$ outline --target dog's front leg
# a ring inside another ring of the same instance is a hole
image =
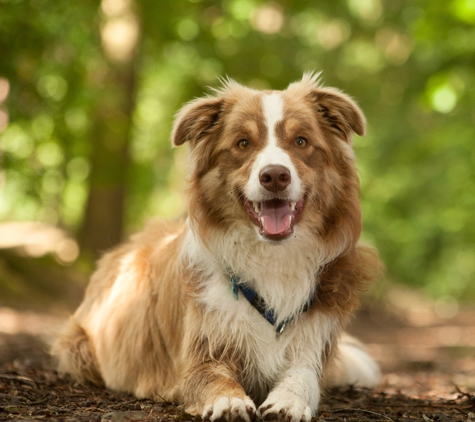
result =
[[[222,362],[210,361],[189,368],[185,381],[183,391],[186,410],[188,413],[201,415],[203,419],[214,421],[242,421],[251,422],[255,417],[256,409],[254,403],[246,394],[243,388],[236,379],[236,374],[228,365]]]
[[[317,412],[320,399],[323,369],[333,354],[334,349],[340,328],[340,324],[338,319],[318,313],[313,315],[312,319],[307,320],[307,324],[294,328],[303,330],[294,334],[296,339],[305,339],[304,343],[300,341],[291,341],[287,351],[289,358],[288,367],[278,379],[265,401],[259,408],[258,414],[265,420],[276,420],[288,422],[308,422]]]
[[[317,411],[320,398],[320,382],[315,368],[308,366],[302,366],[298,367],[293,367],[286,371],[281,379],[270,393],[268,397],[265,401],[259,408],[259,415],[265,420],[276,420],[288,422],[308,422]]]
[[[187,334],[184,339],[182,360],[184,364],[182,385],[181,389],[186,411],[191,414],[200,415],[204,420],[219,421],[241,421],[250,422],[255,418],[256,408],[251,398],[247,396],[238,379],[241,367],[239,360],[239,354],[233,353],[234,348],[215,337],[217,322],[212,314],[206,315],[201,307],[195,307],[191,302],[187,309],[185,324]],[[208,330],[209,326],[214,328]]]

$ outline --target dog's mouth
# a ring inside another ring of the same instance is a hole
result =
[[[301,216],[304,203],[304,198],[294,203],[287,200],[277,198],[260,202],[251,201],[247,199],[244,202],[244,207],[252,222],[259,227],[260,234],[266,238],[273,240],[282,240],[287,238],[293,234],[295,224],[297,223]]]

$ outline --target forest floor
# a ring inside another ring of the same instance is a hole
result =
[[[475,421],[475,309],[460,307],[455,303],[430,303],[415,293],[399,289],[392,292],[384,302],[368,301],[348,330],[366,343],[369,350],[378,361],[385,375],[383,385],[375,390],[348,388],[329,391],[322,400],[316,421],[435,421]],[[19,311],[6,307],[0,309],[0,421],[29,421],[33,420],[130,422],[137,421],[190,421],[199,419],[186,414],[180,405],[135,399],[132,395],[112,391],[90,385],[82,386],[69,379],[61,379],[55,371],[47,352],[45,341],[47,333],[60,322],[62,316],[54,312]]]

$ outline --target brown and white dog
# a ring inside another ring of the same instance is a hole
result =
[[[362,223],[359,201],[359,186],[352,147],[352,132],[363,135],[366,121],[357,104],[336,89],[319,87],[316,76],[306,74],[300,82],[292,83],[285,91],[256,91],[229,80],[214,95],[191,101],[177,115],[171,138],[174,146],[190,143],[189,215],[186,221],[169,224],[155,221],[125,244],[106,254],[99,262],[82,304],[66,325],[52,349],[59,360],[59,370],[79,379],[103,384],[112,389],[132,392],[137,396],[184,402],[186,411],[211,420],[250,421],[257,414],[266,420],[309,421],[317,412],[321,391],[326,386],[349,384],[373,387],[380,381],[379,368],[357,341],[340,333],[358,302],[357,293],[377,275],[380,266],[376,251],[358,243]]]

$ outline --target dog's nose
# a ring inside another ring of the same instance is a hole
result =
[[[273,192],[279,192],[285,190],[291,181],[291,176],[290,172],[286,167],[279,165],[270,165],[263,168],[259,175],[260,184],[267,190]]]

